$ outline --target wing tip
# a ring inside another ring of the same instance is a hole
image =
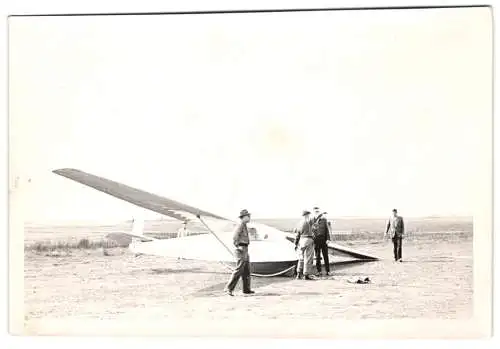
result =
[[[52,172],[59,175],[63,175],[70,172],[80,172],[79,170],[72,168],[60,168],[58,169],[52,170]]]

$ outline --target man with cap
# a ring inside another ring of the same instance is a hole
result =
[[[325,270],[327,277],[330,273],[330,269],[327,240],[330,240],[330,228],[327,220],[324,215],[320,210],[318,206],[313,208],[314,214],[312,228],[314,240],[314,249],[316,260],[316,266],[317,274],[321,275],[322,268],[321,263],[321,256],[322,254],[325,266]]]
[[[386,231],[384,234],[384,238],[389,235],[391,237],[393,244],[393,249],[394,257],[396,262],[402,262],[402,241],[404,233],[405,228],[404,227],[404,222],[402,217],[398,215],[397,209],[392,209],[392,215],[389,219],[387,224]]]
[[[247,225],[250,220],[250,213],[245,209],[240,212],[239,217],[241,221],[234,233],[233,238],[233,243],[235,247],[236,266],[227,285],[226,284],[225,290],[228,295],[232,296],[237,283],[238,283],[240,277],[242,278],[243,286],[243,294],[251,294],[256,293],[250,289],[250,262],[248,248],[250,242]]]
[[[311,229],[310,212],[305,209],[302,214],[303,218],[300,222],[298,226],[295,230],[296,234],[295,241],[295,248],[298,252],[299,255],[297,269],[297,279],[312,280],[314,246],[312,233]]]

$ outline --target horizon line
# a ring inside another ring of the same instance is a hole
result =
[[[60,223],[69,224],[73,223],[106,224],[117,224],[130,222],[132,218],[124,220],[118,219],[84,219],[52,220],[42,221],[28,220],[23,223],[26,224],[41,224],[46,223],[50,224],[53,223],[55,224]],[[447,215],[440,215],[404,216],[402,215],[403,218],[414,219],[441,219],[445,218],[466,219],[473,219],[473,215],[456,215],[451,214]],[[372,219],[386,219],[390,215],[386,216],[329,216],[328,220],[344,220],[363,219],[367,220]],[[251,219],[254,221],[277,220],[296,220],[301,218],[299,217],[256,217]],[[174,218],[166,217],[160,217],[158,218],[152,218],[144,219],[145,222],[156,222],[162,221],[177,222],[181,223],[181,221]]]

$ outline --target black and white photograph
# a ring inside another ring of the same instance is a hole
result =
[[[10,330],[17,335],[136,335],[315,338],[484,338],[491,335],[492,272],[493,17],[488,6],[457,7],[261,10],[70,15],[12,16],[8,19],[10,268]]]

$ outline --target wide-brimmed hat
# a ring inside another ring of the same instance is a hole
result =
[[[243,218],[245,216],[250,216],[250,212],[249,214],[248,210],[244,209],[240,211],[239,218]]]
[[[303,216],[309,215],[311,212],[307,210],[303,210],[302,215]]]

